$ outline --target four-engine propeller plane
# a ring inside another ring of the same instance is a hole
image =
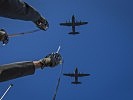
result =
[[[90,74],[86,74],[80,73],[78,72],[78,68],[75,68],[75,69],[74,73],[67,73],[69,74],[64,73],[63,75],[72,77],[76,77],[75,78],[74,82],[70,82],[73,84],[80,84],[82,83],[78,81],[78,77],[90,76]]]
[[[67,33],[70,34],[74,34],[72,35],[79,34],[81,33],[75,31],[75,26],[78,26],[88,24],[88,22],[83,22],[81,21],[77,22],[79,21],[75,21],[75,16],[73,14],[72,19],[71,23],[70,20],[68,23],[67,21],[64,23],[60,23],[61,26],[71,26],[72,28],[72,32]]]

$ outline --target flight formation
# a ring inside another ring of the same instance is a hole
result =
[[[60,23],[61,26],[67,26],[72,27],[72,32],[70,32],[67,34],[73,35],[80,34],[80,33],[76,31],[75,27],[78,26],[88,24],[88,22],[78,21],[76,21],[74,14],[71,19],[71,21],[67,21],[64,23]],[[66,73],[68,74],[64,73],[63,75],[65,76],[74,77],[75,81],[74,79],[74,82],[70,82],[73,84],[80,84],[82,83],[78,81],[79,76],[80,77],[88,76],[91,74],[82,74],[78,72],[78,68],[76,66],[74,73]]]

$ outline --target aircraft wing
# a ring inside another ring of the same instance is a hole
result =
[[[75,26],[78,26],[88,24],[88,22],[83,22],[79,21],[81,22],[75,22]]]
[[[72,26],[72,23],[71,22],[67,22],[65,23],[60,23],[60,25],[65,26]]]
[[[73,77],[75,77],[75,74],[68,73],[70,74],[64,74],[62,75]]]
[[[79,72],[78,77],[90,76],[90,74],[80,74]]]

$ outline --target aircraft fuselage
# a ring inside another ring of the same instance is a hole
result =
[[[75,30],[75,18],[73,14],[72,19],[72,31],[74,34]]]

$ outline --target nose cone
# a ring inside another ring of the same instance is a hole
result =
[[[75,70],[79,69],[77,68],[76,66]]]
[[[76,67],[75,69],[75,73],[78,73],[78,68]]]

